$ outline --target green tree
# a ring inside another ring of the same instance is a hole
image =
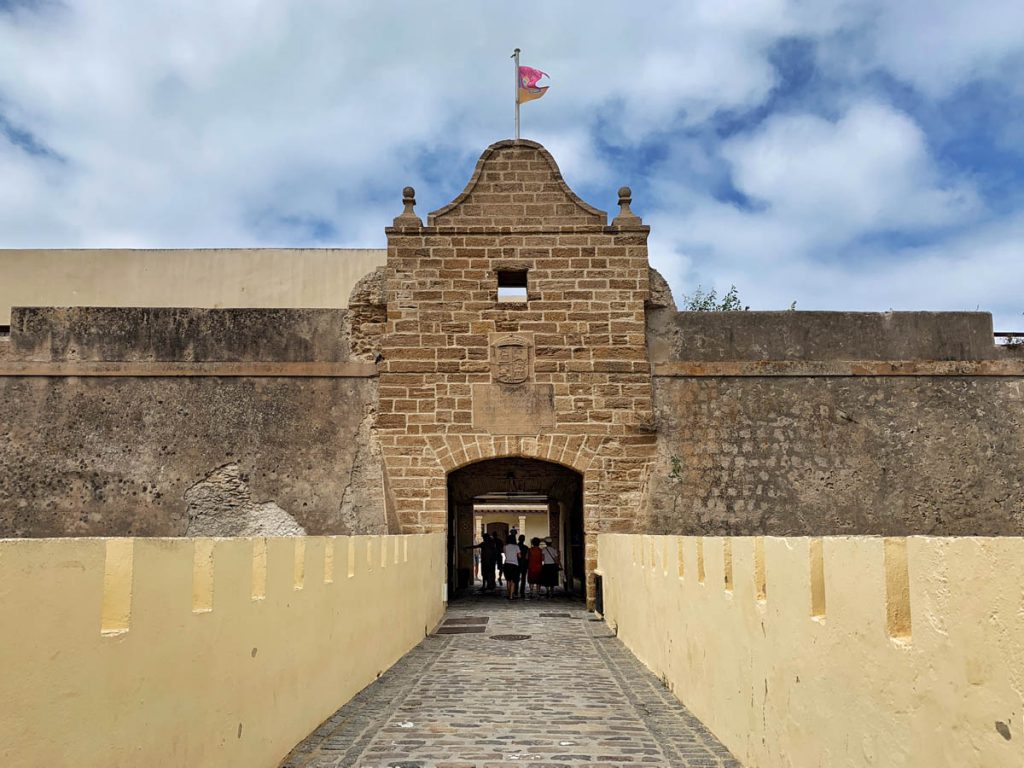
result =
[[[705,292],[699,284],[695,291],[691,294],[684,294],[682,310],[687,311],[744,311],[749,310],[749,306],[744,306],[738,295],[738,290],[734,284],[723,296],[719,297],[714,287]]]

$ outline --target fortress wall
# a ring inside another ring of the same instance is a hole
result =
[[[780,311],[679,312],[661,310],[648,313],[648,342],[652,362],[686,361],[691,362],[744,361],[929,360],[985,360],[999,357],[999,348],[994,345],[991,314],[986,312],[886,312]]]
[[[1024,535],[1024,476],[1024,365],[1017,365],[1017,376],[725,376],[655,377],[654,391],[659,453],[650,475],[650,517],[647,530],[653,533],[684,534],[706,533],[799,535],[848,534]]]
[[[443,613],[444,541],[441,535],[371,537],[191,539],[76,539],[0,540],[0,600],[7,620],[0,648],[0,698],[0,762],[11,768],[32,768],[43,765],[118,766],[171,765],[253,768],[276,766],[293,746],[419,642],[440,620]]]
[[[13,309],[9,359],[32,361],[163,361],[167,362],[256,361],[281,362],[314,361],[346,361],[350,356],[346,309],[240,309],[69,307],[61,308],[31,307]]]
[[[650,475],[648,532],[665,534],[814,535],[845,534],[1024,535],[1024,479],[1014,468],[1024,465],[1024,362],[993,344],[988,313],[688,312],[648,312],[649,345],[652,351],[658,456]]]
[[[212,249],[0,249],[0,326],[9,324],[10,308],[20,306],[202,307],[315,308],[343,308],[356,281],[385,262],[385,249],[282,249],[264,248]]]
[[[386,533],[382,471],[373,426],[377,389],[374,364],[350,360],[344,310],[61,309],[16,311],[6,362],[0,363],[0,467],[0,535],[17,536],[171,535],[309,533]]]
[[[977,766],[1015,768],[1020,765],[1024,732],[1024,622],[1020,610],[1024,565],[1024,540],[1017,538],[716,538],[666,537],[602,534],[599,547],[605,619],[623,641],[744,764],[768,768],[796,766]]]

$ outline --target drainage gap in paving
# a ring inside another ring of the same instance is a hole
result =
[[[518,641],[530,639],[531,635],[513,634],[499,634],[491,636],[491,639],[505,641]]]
[[[571,614],[567,613],[561,613],[543,612],[538,615],[543,618],[572,618]]]
[[[435,634],[483,634],[486,630],[486,626],[480,625],[461,625],[455,626],[443,625],[436,630]]]
[[[457,617],[449,618],[444,621],[444,625],[454,625],[487,624],[490,617],[478,617],[468,616],[466,617]]]

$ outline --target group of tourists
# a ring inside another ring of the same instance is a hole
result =
[[[558,576],[562,568],[558,550],[553,546],[551,537],[543,539],[533,537],[528,547],[525,535],[517,535],[516,529],[511,529],[507,540],[503,540],[498,534],[484,533],[481,542],[469,548],[478,549],[483,592],[493,592],[496,588],[496,578],[499,585],[504,580],[507,600],[542,597],[551,597],[558,582]]]

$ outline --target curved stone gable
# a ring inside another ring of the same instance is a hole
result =
[[[536,227],[541,228],[572,226],[603,227],[607,224],[607,214],[584,202],[566,184],[554,159],[539,143],[526,140],[505,140],[492,145],[484,151],[466,188],[450,204],[428,215],[428,226]]]

